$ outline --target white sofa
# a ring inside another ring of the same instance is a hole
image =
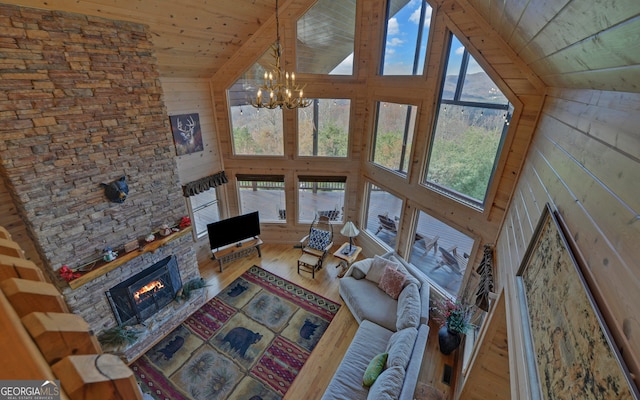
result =
[[[359,324],[364,320],[369,320],[390,330],[394,331],[398,329],[398,324],[406,327],[406,322],[401,319],[411,319],[411,323],[417,327],[419,323],[426,324],[429,318],[429,307],[430,285],[422,273],[411,265],[405,262],[401,258],[390,252],[382,256],[364,259],[354,263],[347,271],[339,284],[339,293]],[[416,284],[418,300],[402,305],[403,300],[409,295],[413,300],[417,294],[404,291],[415,289],[408,284],[396,301],[378,287],[378,283],[367,279],[367,275],[376,258],[382,258],[399,264],[405,269]],[[359,280],[357,275],[359,270],[366,275]],[[401,309],[397,310],[400,302]]]
[[[353,264],[340,281],[340,295],[360,325],[348,349],[322,398],[326,400],[391,399],[412,400],[426,345],[429,329],[427,324],[429,313],[429,284],[416,269],[391,253],[387,253],[381,258],[397,262],[408,278],[396,301],[378,286],[378,282],[367,278],[373,263],[385,262],[376,257],[359,261]],[[384,352],[389,354],[385,369],[369,389],[362,384],[365,370],[373,357]]]

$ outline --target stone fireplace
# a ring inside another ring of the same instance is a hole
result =
[[[0,28],[3,32],[5,61],[0,67],[3,85],[0,101],[3,122],[0,128],[0,172],[19,215],[32,239],[45,271],[61,291],[71,311],[84,317],[96,334],[118,325],[105,292],[146,268],[170,256],[175,257],[182,282],[200,278],[193,241],[189,233],[150,252],[142,252],[131,260],[72,289],[57,271],[64,265],[74,269],[100,258],[105,247],[120,248],[125,244],[145,237],[164,224],[173,225],[187,212],[179,181],[174,147],[150,34],[144,25],[76,14],[0,4]],[[126,358],[133,357],[178,324],[204,300],[197,298],[183,303],[173,302],[145,321],[145,325],[152,326]],[[129,192],[125,202],[110,202],[102,185],[109,183],[126,176]]]
[[[106,294],[115,317],[120,325],[129,325],[142,323],[173,301],[182,287],[182,283],[177,263],[176,256],[167,257],[109,289]]]

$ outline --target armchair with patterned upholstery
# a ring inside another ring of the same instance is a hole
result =
[[[320,216],[313,221],[310,227],[309,233],[300,241],[302,250],[302,254],[298,260],[298,274],[301,271],[312,273],[312,278],[315,278],[315,272],[321,268],[322,264],[333,244],[333,232],[329,217],[325,216]]]

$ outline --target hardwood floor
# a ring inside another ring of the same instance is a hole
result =
[[[201,275],[207,282],[208,297],[212,298],[233,281],[252,265],[257,265],[269,271],[343,305],[333,320],[283,399],[296,399],[313,400],[320,399],[326,387],[334,374],[358,327],[357,323],[339,295],[338,287],[339,279],[337,275],[341,269],[335,267],[340,261],[329,254],[322,269],[313,280],[310,274],[304,273],[298,274],[296,266],[300,251],[290,245],[274,244],[264,244],[262,248],[262,257],[258,257],[257,253],[234,261],[224,265],[223,272],[219,272],[218,262],[208,258],[206,254],[199,254],[199,264]],[[438,351],[437,336],[437,327],[432,325],[415,396],[416,399],[450,399],[455,380],[449,386],[441,382],[445,363],[451,365],[455,362],[454,355],[444,356]]]

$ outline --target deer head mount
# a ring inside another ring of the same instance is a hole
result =
[[[129,190],[128,186],[126,182],[126,176],[122,176],[122,177],[108,184],[103,183],[99,184],[105,189],[105,194],[108,199],[112,202],[118,203],[122,203],[126,200]]]

